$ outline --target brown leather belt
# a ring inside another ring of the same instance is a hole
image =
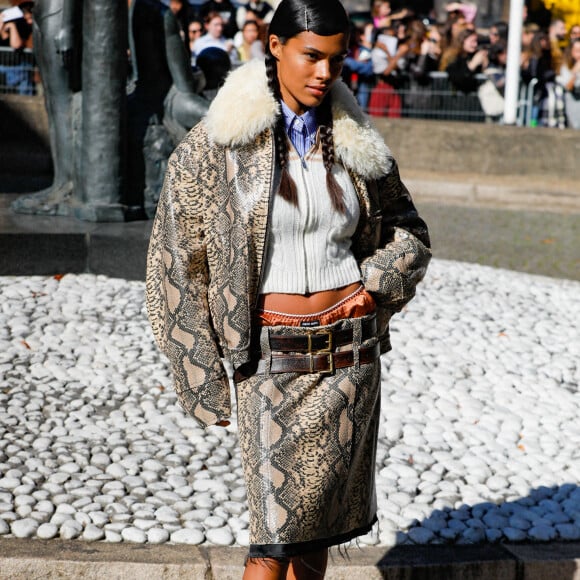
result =
[[[347,345],[352,343],[354,338],[352,328],[334,331],[330,329],[324,330],[308,329],[307,333],[288,335],[270,334],[269,341],[271,351],[288,352],[294,352],[317,353],[321,351],[332,351],[335,347]],[[371,318],[361,322],[361,342],[367,340],[376,336],[376,317]]]
[[[308,353],[308,354],[272,355],[269,372],[273,374],[282,373],[320,373],[333,374],[335,369],[349,367],[354,365],[354,351]],[[377,359],[380,355],[380,347],[378,343],[371,347],[363,347],[359,349],[359,364],[367,364]],[[250,374],[265,374],[267,367],[265,359],[260,359],[252,366]],[[249,377],[239,369],[234,372],[234,382],[240,382]],[[251,368],[244,365],[240,368]]]

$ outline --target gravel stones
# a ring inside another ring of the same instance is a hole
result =
[[[366,545],[580,540],[580,490],[574,482],[580,481],[579,364],[580,284],[453,262],[434,260],[415,300],[392,320],[393,350],[383,357],[382,412],[377,459],[377,493],[380,527],[360,540]],[[177,404],[166,359],[156,350],[143,307],[143,284],[89,275],[66,275],[62,279],[39,277],[0,277],[0,535],[7,537],[162,544],[249,545],[248,514],[234,415],[229,427],[201,429]]]

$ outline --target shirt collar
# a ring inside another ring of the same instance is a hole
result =
[[[302,126],[306,126],[306,132],[308,135],[312,135],[316,133],[318,125],[316,119],[315,108],[309,108],[306,112],[299,116],[290,109],[283,100],[281,100],[282,114],[283,114],[286,132],[289,133],[292,128],[296,130],[300,131]]]

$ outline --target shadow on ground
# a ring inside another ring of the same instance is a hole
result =
[[[499,504],[489,502],[452,509],[435,510],[429,517],[415,524],[407,533],[398,532],[396,546],[386,552],[376,565],[385,580],[460,580],[480,578],[494,580],[501,579],[548,578],[556,580],[576,580],[580,571],[580,488],[574,483],[559,486],[541,487],[531,490],[528,496]],[[421,537],[429,544],[419,546],[410,539]],[[526,566],[533,566],[534,574],[526,572]]]

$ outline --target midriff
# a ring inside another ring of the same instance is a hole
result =
[[[356,282],[340,288],[306,294],[269,293],[260,295],[258,301],[258,308],[260,309],[299,315],[317,313],[332,307],[358,289],[362,283]]]

